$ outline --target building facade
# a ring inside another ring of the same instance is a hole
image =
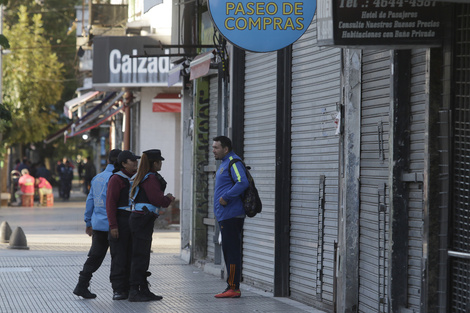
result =
[[[217,165],[210,152],[211,139],[216,135],[228,135],[234,141],[234,149],[250,166],[263,202],[263,213],[246,220],[243,236],[243,281],[281,297],[288,297],[328,311],[347,312],[466,312],[469,307],[467,294],[470,281],[468,235],[468,152],[466,148],[468,120],[468,50],[470,6],[465,3],[434,1],[439,7],[439,29],[442,33],[439,43],[414,44],[412,39],[399,46],[379,44],[361,47],[319,44],[318,11],[308,30],[293,44],[279,51],[263,53],[244,51],[225,42],[215,30],[214,52],[205,74],[192,77],[181,72],[184,87],[181,125],[189,132],[182,132],[182,222],[182,256],[189,261],[201,263],[220,272],[224,269],[218,240],[219,234],[212,210],[214,175]],[[174,25],[172,43],[198,50],[200,58],[205,44],[207,0],[183,4],[177,2],[180,25]],[[189,62],[195,62],[194,51],[187,50]],[[200,68],[190,66],[190,72],[201,73]],[[197,16],[189,22],[187,16]]]

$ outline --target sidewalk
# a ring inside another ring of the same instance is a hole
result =
[[[83,217],[85,203],[83,195],[74,191],[69,202],[62,202],[57,197],[54,207],[1,207],[0,212],[0,222],[7,221],[13,232],[17,226],[24,231],[29,249],[9,249],[9,243],[0,243],[0,312],[8,313],[27,312],[179,312],[197,313],[224,312],[302,312],[325,313],[286,298],[274,298],[270,294],[245,285],[241,287],[242,297],[238,299],[217,299],[213,296],[225,288],[225,282],[218,277],[206,273],[196,266],[186,264],[179,256],[180,236],[177,227],[155,231],[149,271],[153,273],[149,279],[152,291],[163,296],[163,300],[154,302],[134,303],[126,301],[113,301],[109,277],[110,259],[109,252],[100,269],[95,273],[91,282],[91,291],[99,296],[95,299],[87,300],[75,296],[72,292],[76,284],[92,239],[86,235]]]

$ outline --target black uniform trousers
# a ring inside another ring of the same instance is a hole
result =
[[[133,247],[132,246],[131,234],[129,226],[129,217],[131,212],[126,210],[118,209],[116,215],[117,219],[119,238],[113,238],[109,234],[109,241],[111,257],[111,264],[110,279],[112,286],[114,292],[127,292],[129,289],[130,268],[132,252]]]
[[[244,218],[233,218],[225,220],[219,222],[220,229],[222,237],[222,247],[227,273],[227,284],[230,289],[239,289],[241,277],[241,261],[242,233],[244,222]]]
[[[130,280],[130,287],[135,290],[148,288],[147,283],[147,272],[149,267],[154,223],[157,217],[156,214],[147,211],[145,214],[141,213],[132,213],[129,220],[132,236],[132,243],[133,247]]]
[[[81,277],[88,281],[91,279],[92,275],[101,265],[106,255],[109,246],[108,235],[108,231],[101,231],[93,230],[92,237],[92,243],[90,249],[88,253],[88,257],[84,264],[83,269],[80,273],[80,277]]]

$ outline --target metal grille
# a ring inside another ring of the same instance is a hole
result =
[[[455,89],[453,130],[454,134],[453,149],[453,180],[452,187],[453,197],[451,227],[451,250],[462,253],[459,255],[468,258],[470,251],[470,211],[469,207],[470,185],[470,5],[460,5],[457,9],[457,25],[455,35]],[[450,304],[453,312],[467,312],[468,301],[470,294],[470,260],[459,259],[454,254],[451,260]]]
[[[389,122],[391,74],[391,54],[389,50],[363,50],[362,67],[361,120],[360,206],[359,227],[359,287],[358,312],[387,312],[388,302],[388,291],[389,237],[388,226],[390,222],[389,210],[390,196],[386,191],[389,173],[389,140],[390,126]]]
[[[274,281],[274,198],[275,188],[274,188],[276,161],[276,94],[273,90],[276,90],[277,52],[263,53],[246,52],[244,127],[244,154],[245,162],[252,167],[251,172],[258,188],[263,205],[263,211],[254,218],[245,219],[243,239],[243,266],[242,273],[244,282],[262,288],[267,291],[273,291]]]
[[[338,225],[337,217],[338,213],[338,138],[332,119],[336,116],[337,104],[340,100],[341,82],[341,50],[337,48],[326,48],[317,46],[317,24],[315,18],[307,31],[293,44],[292,59],[291,153],[291,194],[290,217],[290,297],[295,300],[312,305],[320,303],[332,307],[335,297],[334,292],[334,242],[337,241]]]

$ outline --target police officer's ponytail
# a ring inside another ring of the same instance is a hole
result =
[[[147,155],[143,152],[141,159],[137,172],[135,176],[133,184],[131,188],[130,195],[132,197],[134,196],[137,187],[145,176],[149,171],[150,167],[149,166],[149,161]]]
[[[123,164],[120,164],[116,159],[116,162],[114,162],[114,168],[113,173],[115,173],[119,171],[123,168],[122,165]]]
[[[114,149],[109,152],[108,160],[108,164],[114,165],[114,167],[113,174],[121,169],[116,170],[116,169],[118,166],[118,161],[117,163],[118,156],[121,151],[120,149]]]

